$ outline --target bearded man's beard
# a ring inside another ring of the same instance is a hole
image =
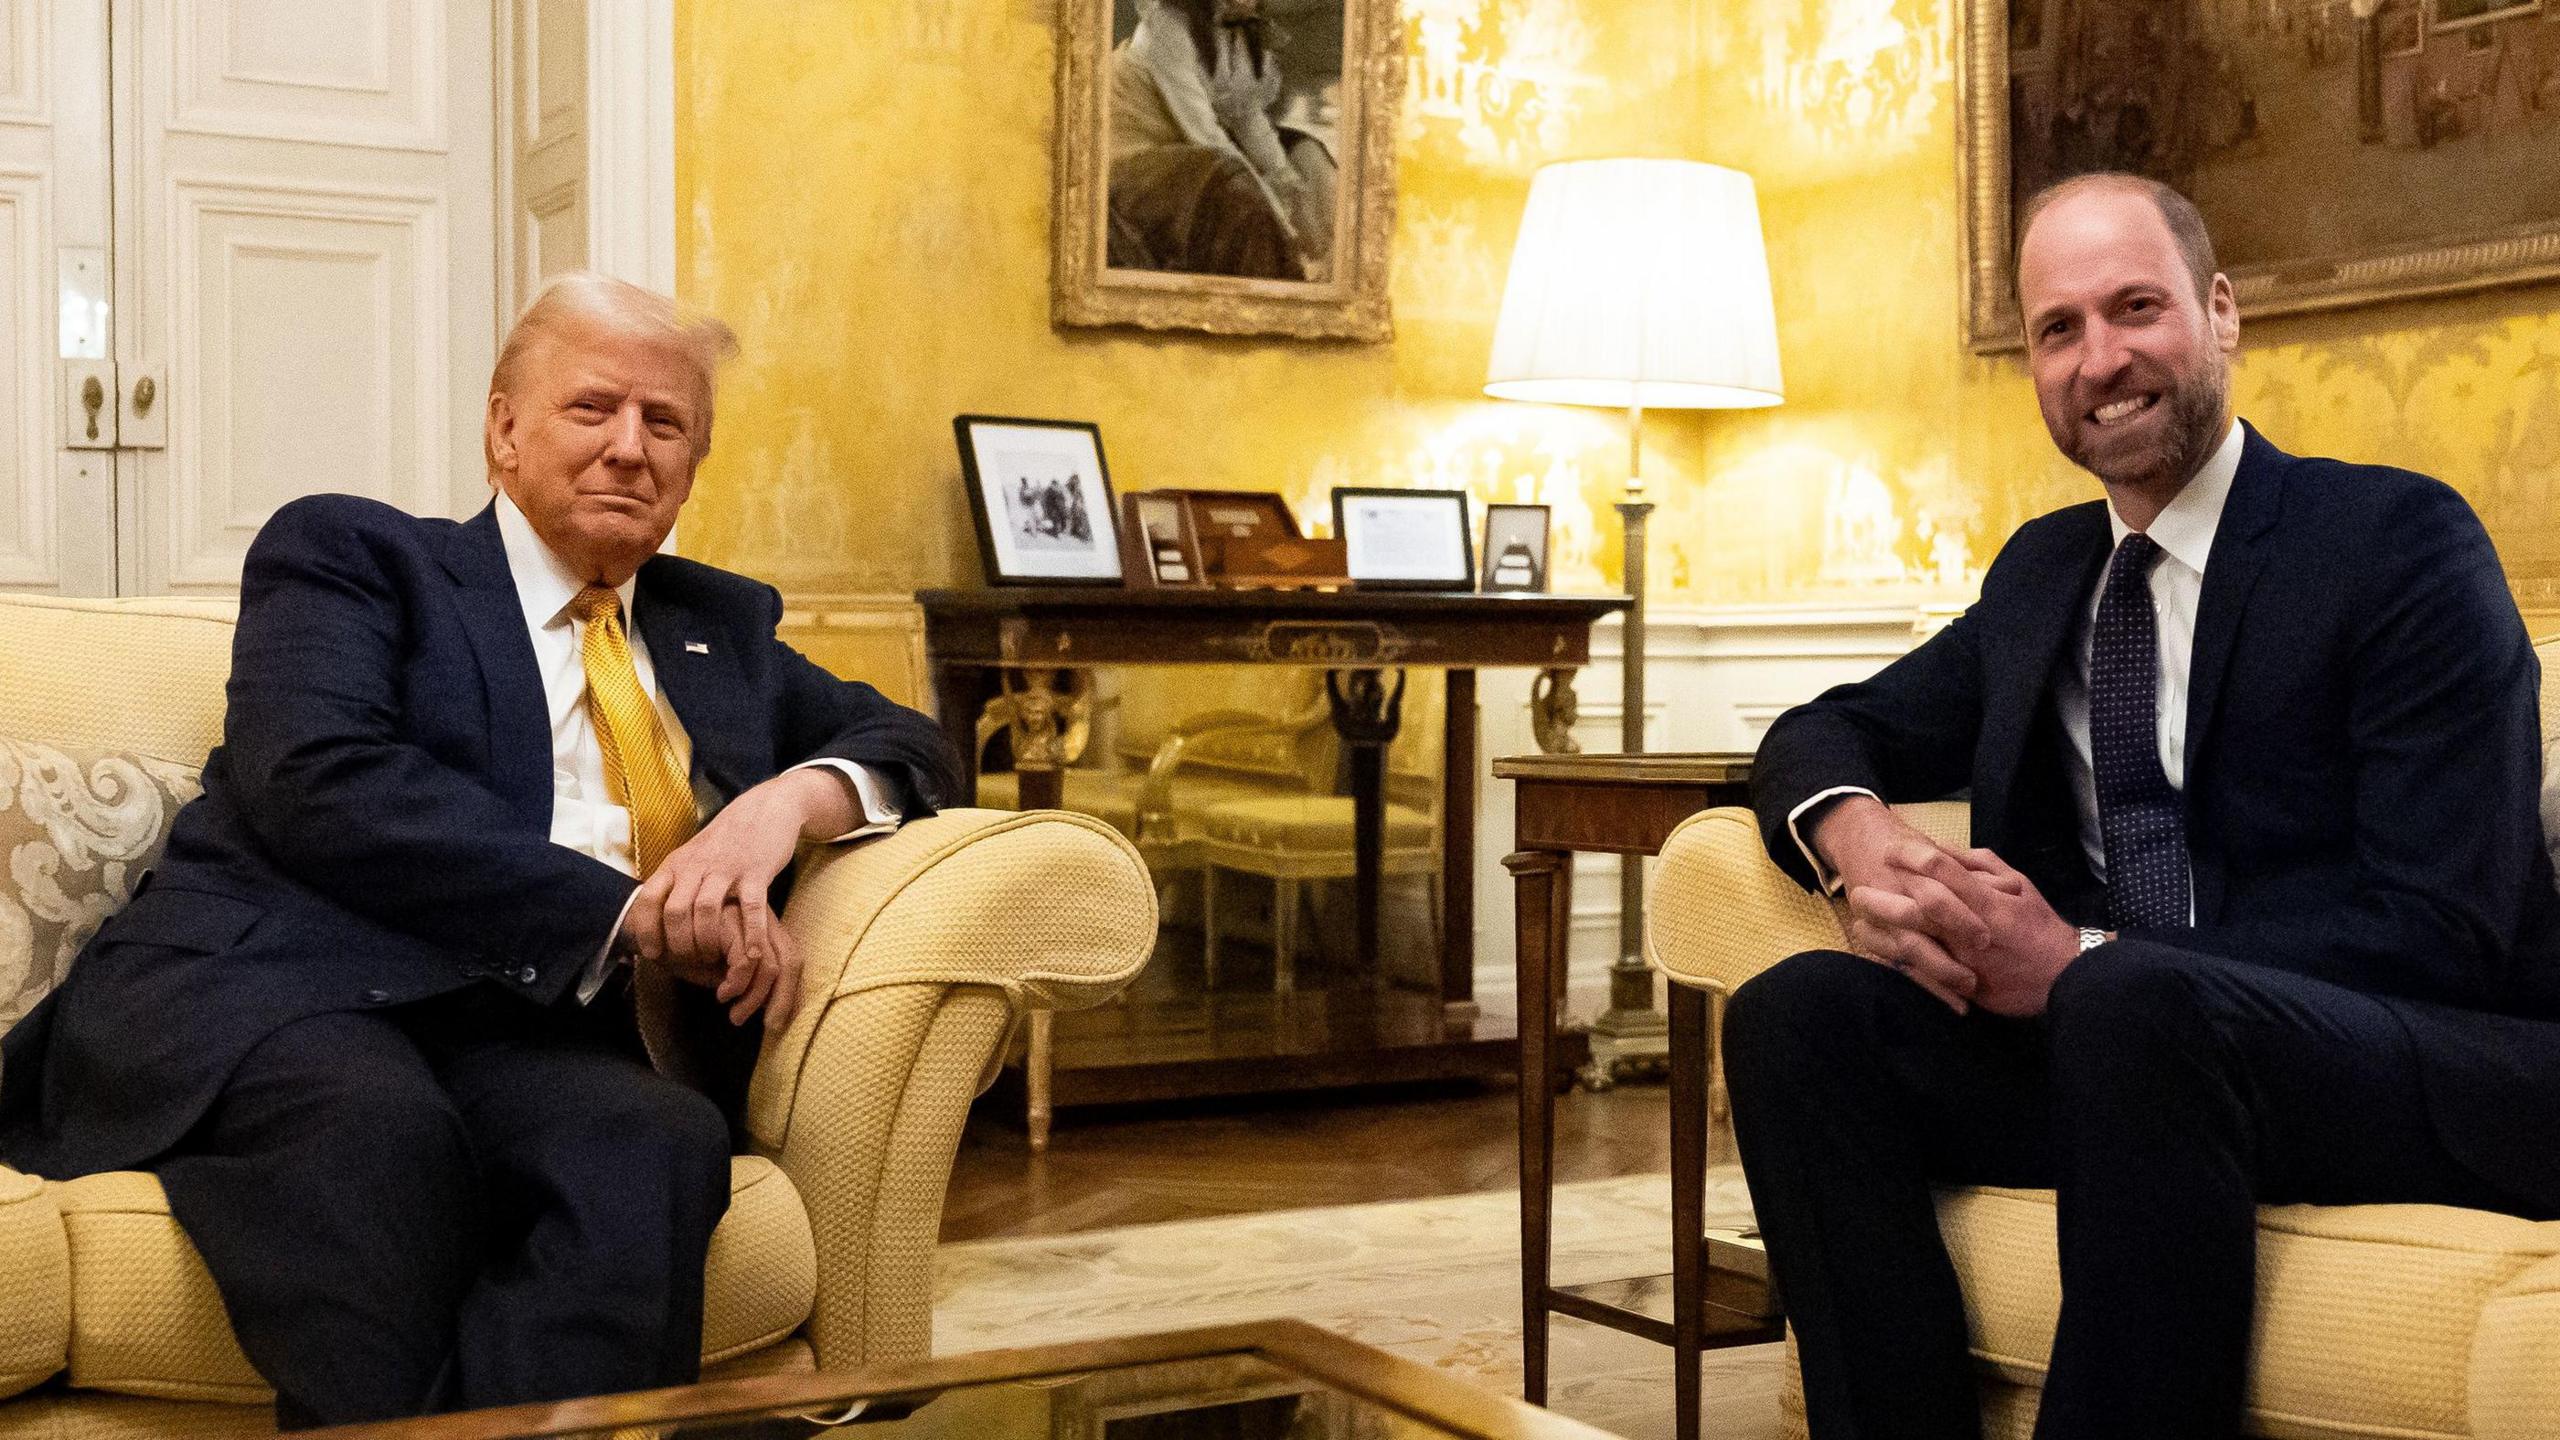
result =
[[[2214,350],[2203,367],[2188,375],[2164,394],[2161,402],[2167,412],[2159,439],[2135,451],[2111,456],[2104,453],[2105,432],[2087,424],[2076,428],[2066,457],[2107,483],[2138,485],[2190,479],[2218,445],[2228,384],[2228,361]]]

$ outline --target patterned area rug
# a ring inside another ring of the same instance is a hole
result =
[[[1503,1191],[1423,1200],[1276,1212],[1041,1237],[959,1243],[937,1252],[935,1346],[943,1354],[1292,1316],[1516,1396],[1521,1381],[1517,1192]],[[1668,1440],[1673,1430],[1669,1351],[1641,1339],[1561,1317],[1552,1322],[1551,1407],[1633,1440]],[[1563,1285],[1667,1272],[1669,1264],[1668,1176],[1652,1174],[1557,1187],[1554,1276]],[[1765,1346],[1709,1352],[1705,1363],[1706,1431],[1720,1440],[1775,1440],[1781,1349]],[[1706,1208],[1710,1225],[1748,1223],[1749,1207],[1739,1168],[1717,1167],[1708,1177]]]

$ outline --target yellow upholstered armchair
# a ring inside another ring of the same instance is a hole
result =
[[[2260,1209],[2259,1294],[2248,1403],[2248,1434],[2269,1437],[2465,1437],[2512,1440],[2560,1435],[2560,1225],[2444,1206],[2396,1205],[2347,1207],[2271,1206]],[[1648,958],[1670,979],[1723,997],[1778,960],[1807,949],[1847,947],[1832,903],[1805,892],[1768,860],[1750,811],[1718,808],[1691,818],[1666,841],[1649,909]],[[1982,1385],[1986,1437],[2029,1436],[2060,1304],[2053,1192],[1974,1187],[1941,1192],[1938,1220],[1967,1298],[1972,1342]],[[2560,642],[2541,645],[2545,746],[2560,738]],[[1931,835],[1962,841],[1968,825],[1962,804],[1896,807]],[[1791,1365],[1784,1400],[1789,1435],[1804,1435],[1798,1380]]]
[[[1239,898],[1254,899],[1241,877],[1267,884],[1275,988],[1292,989],[1303,914],[1316,886],[1353,876],[1353,801],[1333,793],[1340,745],[1323,688],[1323,671],[1132,670],[1119,694],[1095,701],[1096,711],[1117,706],[1123,732],[1117,743],[1062,773],[1065,806],[1103,819],[1134,840],[1161,885],[1194,888],[1203,937],[1204,987],[1216,987],[1221,947],[1235,929]],[[1438,675],[1411,671],[1401,730],[1390,748],[1383,874],[1422,877],[1431,890],[1427,913],[1435,926],[1440,913],[1439,782],[1434,771],[1443,689]],[[1008,809],[1019,801],[1017,776],[990,772],[979,777],[979,802]],[[1188,896],[1168,902],[1168,923],[1182,924],[1191,912]],[[1004,726],[993,713],[978,728],[982,750]],[[1070,735],[1069,755],[1082,754],[1081,740]]]
[[[849,1366],[924,1356],[931,1345],[931,1258],[961,1124],[1019,1019],[1032,1010],[1095,1004],[1118,992],[1141,968],[1156,936],[1155,895],[1133,846],[1106,824],[1065,813],[953,810],[875,841],[809,854],[784,918],[805,954],[804,1002],[790,1027],[767,1038],[747,1103],[752,1152],[734,1161],[732,1205],[711,1243],[702,1355],[712,1376]],[[0,1027],[59,979],[78,941],[126,896],[220,729],[232,612],[219,602],[0,599],[0,859],[0,988]],[[0,1167],[0,1398],[0,1435],[267,1434],[270,1394],[239,1350],[210,1279],[149,1174],[116,1173],[51,1184]]]

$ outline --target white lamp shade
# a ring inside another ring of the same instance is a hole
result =
[[[1783,390],[1769,278],[1753,183],[1743,172],[1702,162],[1632,158],[1555,162],[1535,174],[1511,264],[1484,391],[1495,398],[1593,406],[1697,409],[1765,407],[1782,402]]]

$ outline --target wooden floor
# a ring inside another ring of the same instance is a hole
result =
[[[1019,1121],[1001,1118],[983,1100],[963,1140],[945,1210],[942,1234],[946,1241],[1058,1233],[1222,1215],[1516,1188],[1516,1096],[1508,1084],[1435,1086],[1075,1111],[1062,1115],[1047,1155],[1030,1155]],[[1624,1085],[1597,1095],[1576,1090],[1558,1099],[1556,1175],[1559,1183],[1668,1169],[1667,1090],[1656,1083]],[[1730,1139],[1719,1126],[1710,1158],[1730,1157]]]

